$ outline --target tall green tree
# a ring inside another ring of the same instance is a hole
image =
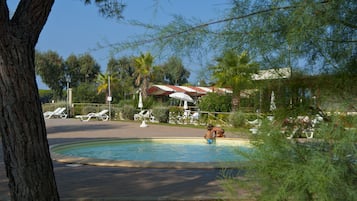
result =
[[[148,52],[144,54],[142,52],[140,56],[135,58],[134,60],[135,64],[135,68],[136,68],[134,73],[135,81],[136,86],[140,86],[141,92],[142,90],[142,95],[144,99],[147,97],[147,91],[149,87],[150,78],[152,74],[152,66],[154,61],[154,57]]]
[[[154,66],[153,67],[153,71],[151,79],[151,82],[155,84],[169,84],[168,80],[166,78],[167,71],[162,67],[164,66],[158,65]]]
[[[180,85],[188,83],[188,79],[190,75],[190,71],[186,70],[182,63],[182,60],[177,57],[170,57],[167,62],[163,64],[163,68],[166,73],[166,78],[171,85]]]
[[[83,77],[80,72],[81,68],[80,63],[77,56],[74,54],[70,54],[65,61],[66,72],[67,76],[71,79],[71,86],[72,88],[76,87],[80,84],[81,80],[79,79]]]
[[[78,58],[78,60],[80,68],[80,72],[79,72],[81,77],[79,78],[81,82],[90,82],[95,81],[96,78],[98,73],[100,72],[100,66],[90,54],[86,53],[87,54],[80,55]]]
[[[72,88],[77,86],[81,83],[86,82],[90,82],[95,81],[94,77],[100,72],[100,66],[96,62],[92,56],[88,53],[83,55],[78,56],[71,54],[65,61],[55,52],[50,50],[46,52],[37,52],[35,60],[36,64],[36,73],[41,76],[42,80],[54,91],[55,97],[57,99],[62,99],[63,95],[63,90],[66,86],[68,79]]]
[[[22,200],[53,201],[59,200],[59,197],[55,180],[52,161],[50,155],[45,124],[36,82],[35,69],[35,48],[42,30],[50,13],[54,0],[39,0],[35,1],[19,0],[15,13],[11,16],[6,0],[0,2],[0,97],[0,130],[4,160],[6,169],[6,174],[9,180],[9,184],[11,200],[18,201]],[[85,0],[86,3],[96,2],[99,7],[102,14],[108,17],[119,16],[123,8],[121,2],[96,0],[95,1]]]
[[[221,57],[217,58],[217,65],[211,68],[213,77],[216,81],[216,84],[221,87],[225,87],[232,88],[233,92],[232,104],[233,110],[239,109],[240,105],[240,101],[241,91],[248,88],[252,86],[252,75],[258,71],[259,67],[257,63],[252,62],[247,51],[243,52],[239,55],[235,52],[231,50],[226,50]]]
[[[104,94],[98,94],[97,91],[97,84],[93,82],[89,83],[82,83],[73,89],[73,94],[75,94],[75,96],[73,96],[73,102],[84,103],[105,103],[106,98]],[[77,111],[75,112],[79,113],[82,111]]]
[[[107,71],[111,72],[117,75],[118,82],[114,86],[112,93],[114,96],[114,93],[117,98],[113,101],[121,100],[125,99],[129,94],[133,94],[134,92],[135,81],[133,75],[135,71],[134,62],[134,58],[132,57],[122,57],[118,59],[112,58],[111,57],[107,65]]]
[[[54,98],[60,101],[63,97],[63,90],[66,86],[66,71],[64,63],[62,57],[59,56],[57,52],[52,51],[48,51],[46,52],[36,52],[35,60],[35,64],[36,72],[42,79],[45,84],[53,91],[55,96]]]

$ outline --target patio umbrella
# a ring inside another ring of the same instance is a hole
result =
[[[180,92],[177,92],[170,94],[169,97],[183,101],[192,102],[193,104],[194,100],[190,96],[184,93]]]
[[[270,107],[270,111],[274,111],[276,109],[275,100],[275,96],[274,91],[272,91],[271,96]]]
[[[139,91],[139,95],[138,108],[142,109],[143,108],[143,104],[141,91]]]

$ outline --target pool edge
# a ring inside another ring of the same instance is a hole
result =
[[[56,153],[51,150],[60,146],[64,146],[78,143],[78,141],[74,142],[71,142],[56,144],[50,146],[50,150],[51,156],[53,160],[62,163],[70,164],[87,165],[107,167],[116,167],[139,168],[156,168],[179,169],[221,169],[242,168],[246,166],[247,162],[164,162],[142,161],[115,160],[101,159],[88,158],[80,157],[72,157]],[[203,139],[196,137],[180,137],[182,138],[174,137],[160,137],[158,138],[117,138],[89,140],[85,140],[85,142],[92,142],[112,140],[137,140],[158,139],[156,140],[165,139],[171,139],[169,140],[178,139]],[[233,140],[235,141],[240,140],[246,144],[250,144],[248,139],[236,138],[220,138],[219,140],[227,140],[225,141]]]

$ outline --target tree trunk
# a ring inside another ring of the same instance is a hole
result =
[[[149,84],[148,82],[148,78],[146,76],[143,80],[142,88],[141,90],[142,94],[142,98],[145,100],[148,96],[148,92],[147,92]]]
[[[1,112],[0,120],[1,124],[1,132],[3,147],[4,157],[12,200],[41,200],[45,201],[54,200],[58,200],[58,197],[49,150],[46,133],[45,123],[43,118],[35,76],[34,67],[34,49],[27,49],[17,46],[6,51],[0,50],[1,59],[0,72],[1,81],[0,84],[1,100],[0,98]],[[22,57],[18,55],[30,55],[32,56]]]
[[[236,92],[235,91],[233,92],[232,101],[232,111],[234,111],[234,112],[239,110],[240,106],[240,96],[241,92],[240,94],[241,91],[240,90]]]
[[[47,138],[46,129],[42,111],[36,82],[34,61],[35,51],[35,45],[54,0],[39,1],[21,1],[17,10],[11,21],[7,17],[8,12],[5,0],[0,2],[0,114],[0,128],[5,166],[10,188],[11,200],[20,201],[55,201],[59,200]]]

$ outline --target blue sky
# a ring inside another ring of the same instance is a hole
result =
[[[105,71],[107,62],[110,56],[110,49],[103,49],[92,51],[98,47],[98,44],[107,41],[114,43],[128,40],[131,36],[140,34],[145,32],[145,30],[131,26],[125,23],[121,23],[113,19],[107,19],[100,16],[96,7],[92,5],[86,7],[81,0],[56,0],[48,20],[40,36],[36,49],[42,51],[54,50],[65,59],[71,54],[79,55],[85,53],[90,53],[100,65],[102,71]],[[127,6],[123,13],[125,20],[138,20],[158,24],[165,24],[172,20],[172,15],[179,14],[189,18],[194,17],[206,21],[217,17],[227,4],[228,0],[159,0],[159,6],[155,6],[155,0],[122,0]],[[203,67],[196,64],[184,63],[185,67],[191,71],[190,81],[195,81],[195,71]],[[38,84],[40,89],[48,88],[38,78]],[[10,8],[14,9],[16,1],[8,1]],[[118,53],[114,57],[128,56],[128,53]],[[139,55],[141,52],[133,52],[129,55]]]

